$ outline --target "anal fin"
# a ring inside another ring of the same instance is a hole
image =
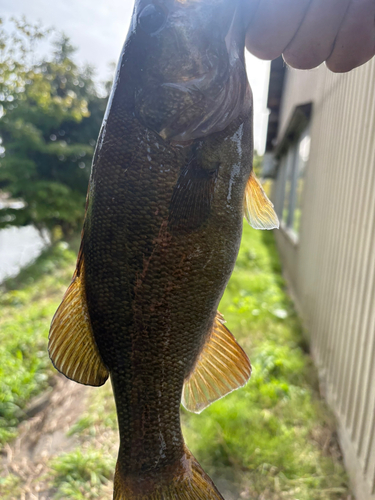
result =
[[[268,198],[261,185],[253,172],[252,172],[246,185],[244,205],[245,216],[249,224],[256,229],[272,229],[279,228],[279,221],[272,203]]]
[[[218,312],[212,329],[200,354],[193,370],[185,380],[182,397],[182,404],[188,410],[197,413],[199,413],[212,403],[246,384],[250,377],[251,373],[251,367],[250,362],[246,354],[236,341],[230,331],[225,327],[223,317]]]
[[[72,282],[65,294],[63,300],[53,318],[50,330],[48,348],[50,358],[55,368],[68,378],[79,383],[86,385],[99,386],[104,384],[108,377],[109,373],[102,360],[95,342],[86,301],[84,278],[84,264],[82,255],[80,266],[80,273],[76,272]]]

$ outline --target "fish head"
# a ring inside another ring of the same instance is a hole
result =
[[[242,0],[137,0],[134,11],[128,38],[129,57],[126,61],[132,74],[135,114],[142,123],[157,132],[163,139],[184,143],[225,129],[230,123],[251,106],[251,99],[244,62],[244,51],[245,31],[239,7]]]

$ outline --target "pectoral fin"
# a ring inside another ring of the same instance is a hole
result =
[[[224,324],[223,317],[218,313],[215,319],[213,327],[193,370],[189,376],[185,379],[182,398],[182,403],[187,410],[197,413],[202,411],[213,402],[223,397],[227,394],[245,385],[250,377],[251,373],[251,366],[248,358],[246,354],[236,341],[233,336]]]
[[[108,371],[101,358],[95,342],[88,311],[84,285],[84,265],[82,256],[80,264],[80,272],[76,273],[52,321],[50,330],[48,347],[50,358],[56,369],[70,379],[85,385],[99,386],[104,384],[109,375]]]
[[[253,172],[252,172],[248,181],[245,192],[245,199],[244,204],[245,216],[249,224],[256,229],[270,229],[279,228],[279,221],[274,209],[273,205],[265,193],[261,185]]]
[[[218,171],[218,166],[214,165],[212,170],[203,169],[196,159],[192,158],[182,171],[173,192],[170,207],[169,222],[169,226],[171,230],[193,231],[199,228],[206,220],[210,213]]]

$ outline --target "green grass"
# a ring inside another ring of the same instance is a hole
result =
[[[52,370],[47,351],[47,341],[49,326],[53,315],[71,278],[74,269],[75,253],[68,249],[66,244],[61,243],[46,251],[34,264],[21,272],[17,278],[9,280],[2,285],[3,291],[0,298],[0,444],[12,438],[16,432],[16,427],[25,415],[24,409],[28,400],[46,387]]]
[[[183,411],[183,431],[189,447],[205,469],[216,479],[224,478],[235,485],[235,498],[250,500],[345,500],[349,494],[348,483],[335,438],[335,421],[319,396],[316,372],[308,355],[300,321],[286,292],[272,233],[255,231],[246,226],[236,267],[220,306],[229,328],[249,355],[253,368],[252,377],[246,386],[212,405],[199,416]],[[51,318],[69,282],[74,266],[75,254],[60,245],[47,253],[15,281],[7,282],[7,292],[1,297],[0,338],[0,356],[3,361],[0,370],[0,439],[5,440],[14,434],[28,399],[46,385],[51,370],[46,350],[46,341]],[[118,444],[116,416],[110,385],[106,384],[103,388],[92,390],[87,411],[69,430],[81,444],[78,449],[52,459],[48,476],[54,499],[69,498],[80,500],[93,498],[106,499],[111,497],[111,485]],[[0,487],[2,493],[12,487],[17,477],[1,478]]]
[[[225,467],[232,467],[234,472],[245,478],[249,494],[243,498],[279,498],[304,500],[345,498],[343,494],[348,492],[348,482],[336,448],[330,440],[335,424],[331,414],[319,397],[316,373],[306,352],[300,321],[286,292],[272,234],[254,231],[245,225],[242,244],[235,270],[219,307],[227,321],[227,325],[250,356],[254,372],[246,387],[233,393],[212,405],[200,415],[184,414],[185,434],[189,446],[206,469],[214,476]],[[331,445],[331,454],[323,450]]]
[[[53,488],[57,488],[53,498],[57,499],[64,499],[68,498],[76,500],[95,499],[99,496],[102,485],[107,484],[113,473],[115,461],[108,457],[104,456],[102,452],[97,450],[88,448],[83,450],[79,449],[73,451],[62,455],[58,457],[51,462],[51,467],[54,472]]]
[[[0,488],[1,498],[8,500],[16,497],[13,495],[20,493],[19,487],[21,483],[21,478],[14,474],[9,474],[5,477],[0,477]],[[16,495],[20,498],[21,498],[21,495]]]

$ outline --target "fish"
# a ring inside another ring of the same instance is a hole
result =
[[[115,471],[113,499],[117,500],[222,499],[221,494],[184,443],[180,421],[180,405],[198,414],[216,400],[246,384],[251,374],[250,361],[229,330],[217,308],[235,264],[240,244],[244,214],[254,227],[268,229],[278,226],[277,217],[252,168],[252,93],[247,79],[244,57],[245,30],[240,0],[136,0],[130,27],[120,59],[94,155],[87,197],[81,244],[73,278],[51,323],[48,348],[53,365],[68,378],[82,384],[100,387],[110,376],[116,405],[120,439],[118,458]]]

